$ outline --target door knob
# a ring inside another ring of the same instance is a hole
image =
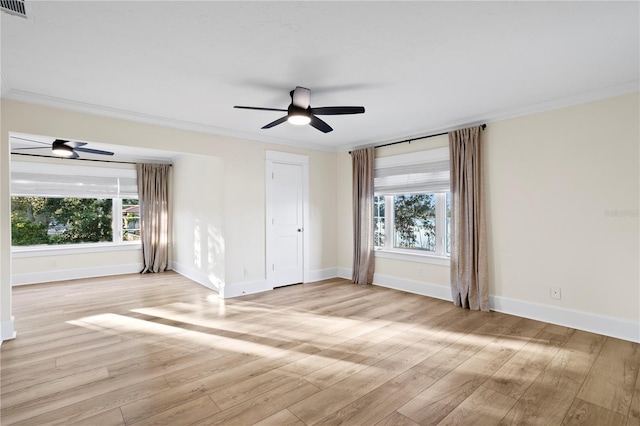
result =
[[[297,232],[301,232],[304,230],[302,228],[298,228],[297,231]]]

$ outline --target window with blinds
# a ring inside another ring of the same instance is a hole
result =
[[[374,238],[377,249],[382,250],[445,257],[449,255],[450,240],[449,236],[450,168],[448,147],[381,158],[376,159],[374,178],[375,199],[374,204]]]
[[[138,198],[136,172],[132,169],[105,168],[99,167],[70,166],[40,163],[32,163],[13,161],[12,165],[11,178],[11,196],[67,197],[80,198]]]
[[[136,171],[132,168],[95,167],[77,166],[66,164],[40,163],[13,161],[12,165],[11,178],[11,204],[12,246],[49,246],[94,243],[103,243],[119,244],[139,241],[139,213]]]

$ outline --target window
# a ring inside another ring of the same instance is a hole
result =
[[[109,242],[113,240],[112,217],[112,199],[35,197],[15,196],[11,198],[11,232],[13,246],[51,245],[85,243]]]
[[[374,215],[375,233],[375,246],[381,249],[393,250],[397,249],[414,251],[415,253],[430,254],[441,256],[448,256],[450,252],[449,223],[450,211],[448,205],[450,197],[450,193],[420,193],[412,194],[375,196],[376,215]],[[385,211],[390,213],[385,215]]]
[[[11,184],[11,207],[12,247],[53,246],[95,243],[114,245],[140,241],[139,211],[135,170],[103,167],[90,167],[43,163],[13,162]]]
[[[385,198],[377,195],[374,199],[374,245],[377,247],[381,247],[385,246],[385,220],[386,202]]]
[[[137,199],[123,199],[121,208],[122,214],[122,241],[140,241],[140,207]]]
[[[380,251],[447,258],[450,252],[450,205],[448,148],[445,148],[377,159],[375,168],[374,229],[375,248]]]

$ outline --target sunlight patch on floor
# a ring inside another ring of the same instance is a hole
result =
[[[295,355],[298,352],[294,349],[283,349],[282,346],[290,346],[296,343],[307,344],[307,342],[289,338],[286,329],[281,331],[282,336],[269,333],[243,333],[242,338],[224,336],[228,331],[211,328],[211,332],[190,330],[177,326],[164,324],[118,314],[109,313],[85,317],[67,322],[69,324],[131,339],[146,340],[150,344],[156,344],[196,350],[210,350],[217,351],[222,355],[233,353],[244,353],[272,359]],[[308,342],[314,346],[322,347],[322,338]],[[330,341],[327,346],[335,345],[335,341]],[[151,312],[151,310],[144,309],[139,311]],[[170,321],[170,318],[161,317]]]

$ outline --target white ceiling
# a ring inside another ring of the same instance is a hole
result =
[[[2,97],[255,140],[333,151],[398,140],[638,90],[639,82],[639,2],[313,2],[27,1],[28,19],[1,13]],[[326,135],[308,126],[299,127],[286,123],[264,131],[260,127],[280,117],[283,113],[233,109],[234,105],[286,108],[290,101],[289,92],[297,85],[311,88],[311,106],[362,105],[367,109],[364,115],[322,116],[335,130]]]

